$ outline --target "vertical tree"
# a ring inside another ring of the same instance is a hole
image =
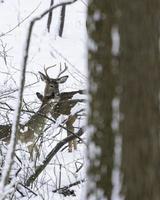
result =
[[[47,26],[48,32],[50,32],[50,28],[52,20],[52,12],[54,11],[51,10],[48,15]],[[54,2],[54,0],[51,0],[50,3],[50,7],[53,6]]]
[[[121,14],[120,21],[121,51],[120,73],[122,85],[121,106],[121,111],[123,114],[124,118],[121,124],[121,133],[123,134],[122,161],[122,171],[124,175],[124,179],[123,192],[126,200],[157,200],[160,196],[160,174],[159,170],[160,162],[160,145],[159,141],[160,119],[159,101],[160,83],[159,35],[160,3],[158,0],[154,0],[151,2],[146,0],[140,1],[137,0],[133,2],[125,0],[124,2],[120,1],[120,10]]]
[[[59,36],[62,37],[64,26],[65,19],[66,7],[64,4],[61,9],[60,23],[59,32]]]
[[[160,92],[160,69],[159,48],[160,4],[159,0],[154,0],[151,2],[146,0],[142,1],[137,0],[133,2],[127,0],[121,1],[90,1],[88,16],[90,42],[91,50],[89,50],[89,75],[90,83],[89,92],[91,96],[89,120],[89,124],[92,128],[92,133],[90,133],[88,159],[89,157],[89,166],[88,170],[89,184],[87,192],[88,200],[92,195],[97,199],[111,199],[112,187],[113,158],[114,140],[114,135],[111,127],[112,117],[112,109],[111,104],[116,92],[115,88],[118,86],[120,94],[120,108],[122,115],[122,120],[120,126],[120,132],[123,138],[122,149],[122,172],[123,176],[122,189],[122,193],[125,200],[158,200],[160,195],[160,175],[159,171],[160,161],[160,145],[159,141],[160,119],[160,110],[159,106]],[[112,44],[111,35],[112,29],[115,24],[119,27],[120,38],[121,42],[120,49],[119,62],[114,62],[118,60],[111,54]]]
[[[88,14],[88,29],[90,37],[89,64],[89,92],[91,96],[89,120],[89,125],[92,131],[93,131],[90,135],[88,152],[89,164],[88,172],[89,180],[87,195],[87,199],[91,199],[93,195],[97,199],[103,199],[103,197],[109,200],[111,199],[112,185],[113,156],[114,148],[114,136],[113,131],[111,127],[112,119],[112,101],[115,96],[115,87],[116,83],[113,62],[114,58],[112,54],[112,45],[111,34],[112,28],[114,21],[114,1],[105,1],[107,0],[100,1],[90,1],[89,9]]]

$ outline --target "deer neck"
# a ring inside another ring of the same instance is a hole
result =
[[[33,115],[25,125],[23,125],[23,129],[24,130],[20,131],[20,140],[23,142],[25,142],[33,140],[43,133],[44,128],[47,120],[47,118],[51,110],[55,108],[53,107],[57,104],[57,100],[49,100],[51,101],[45,104],[42,104],[38,111]]]

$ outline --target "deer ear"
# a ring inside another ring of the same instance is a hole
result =
[[[48,80],[47,79],[47,78],[43,73],[39,72],[41,80],[44,81]]]
[[[56,81],[58,82],[56,83],[62,83],[66,82],[66,81],[68,78],[68,76],[64,76],[60,78],[59,77]]]
[[[43,99],[43,95],[38,92],[36,92],[36,94],[39,100],[42,101]]]

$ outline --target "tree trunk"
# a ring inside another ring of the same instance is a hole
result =
[[[116,84],[115,77],[113,62],[114,58],[112,54],[111,55],[112,47],[111,32],[114,21],[114,1],[99,0],[91,2],[89,6],[88,17],[88,30],[90,38],[89,63],[88,62],[89,70],[89,94],[91,95],[89,119],[90,135],[88,142],[88,157],[89,161],[88,176],[89,181],[87,185],[87,199],[91,199],[94,195],[94,199],[111,199],[112,185],[113,156],[114,150],[114,136],[113,131],[111,126],[112,122],[112,101],[116,94],[115,89]]]
[[[89,159],[88,176],[89,181],[87,191],[87,199],[95,198],[96,199],[106,199],[110,200],[113,189],[112,183],[113,163],[114,137],[113,131],[111,127],[113,111],[111,106],[113,99],[116,95],[120,95],[120,108],[121,114],[120,132],[123,140],[122,147],[122,192],[125,200],[158,200],[160,196],[160,174],[159,170],[160,164],[160,141],[159,137],[160,123],[160,66],[159,51],[160,4],[159,0],[148,1],[146,0],[142,1],[136,0],[133,2],[126,0],[104,1],[90,1],[88,16],[88,21],[90,41],[89,60],[89,92],[91,96],[89,120],[90,132],[90,137],[88,143],[88,157]],[[111,34],[114,27],[118,27],[120,35],[120,53],[117,57],[111,54],[113,49],[111,37]]]
[[[59,32],[59,36],[62,37],[64,26],[65,19],[66,7],[64,4],[61,9],[60,23]]]
[[[126,200],[158,200],[160,197],[160,173],[159,169],[160,165],[160,142],[159,138],[160,122],[159,102],[160,82],[160,73],[159,46],[160,4],[160,0],[146,1],[148,0],[138,1],[140,0],[132,1],[125,0],[124,2],[120,1],[120,12],[121,14],[119,28],[120,26],[121,46],[121,55],[120,74],[122,86],[121,105],[121,110],[124,118],[121,124],[121,132],[123,135],[122,159],[123,185],[123,194]]]
[[[52,20],[52,12],[54,11],[50,11],[48,15],[47,26],[48,32],[50,32],[50,28]],[[50,4],[50,8],[54,3],[54,0],[51,0]]]

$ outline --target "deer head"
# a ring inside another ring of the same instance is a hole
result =
[[[36,94],[37,96],[42,102],[44,104],[48,102],[48,100],[52,99],[58,96],[59,96],[59,84],[61,84],[65,82],[68,78],[67,74],[66,76],[60,76],[67,70],[67,66],[65,64],[65,68],[62,72],[61,70],[59,74],[54,80],[54,78],[50,78],[47,72],[50,68],[55,66],[56,65],[45,68],[44,69],[45,74],[41,72],[39,72],[40,76],[42,81],[44,81],[46,85],[45,84],[44,94],[45,95],[43,95],[38,92]]]

